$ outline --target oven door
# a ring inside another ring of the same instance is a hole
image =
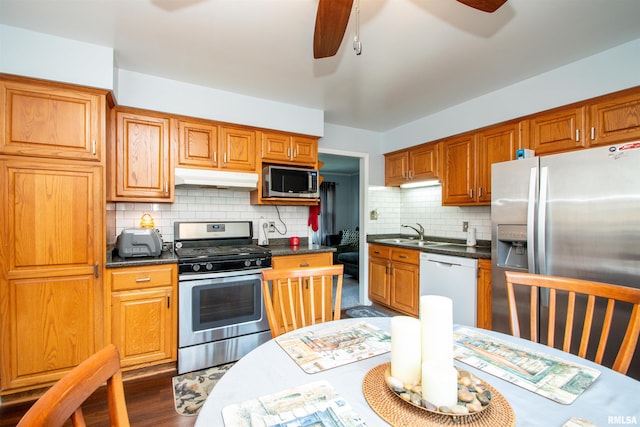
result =
[[[212,342],[259,332],[269,331],[269,326],[264,307],[259,270],[229,272],[190,276],[188,281],[180,277],[179,286],[179,348]]]

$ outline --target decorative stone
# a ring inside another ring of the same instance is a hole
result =
[[[450,407],[452,413],[458,415],[462,415],[469,414],[469,410],[467,407],[459,405],[454,405]]]
[[[438,409],[435,405],[428,401],[424,399],[421,400],[421,405],[428,410],[432,411],[436,411]]]
[[[464,402],[471,402],[473,401],[475,397],[473,393],[472,393],[466,389],[460,389],[458,392],[458,400]]]
[[[402,382],[391,376],[387,377],[387,383],[395,392],[400,393],[404,390]]]
[[[404,393],[400,393],[399,396],[404,400],[408,402],[411,402],[411,397],[410,393],[406,393],[406,392]]]
[[[476,397],[481,404],[482,406],[486,406],[489,404],[490,400],[485,393],[486,392],[480,392],[482,393],[477,393]]]
[[[412,392],[411,395],[411,403],[415,404],[413,405],[421,406],[421,402],[422,398],[420,394]]]
[[[466,406],[467,409],[471,412],[478,412],[482,410],[483,409],[481,403],[477,400],[476,400],[472,403],[468,403]]]
[[[452,412],[450,407],[448,406],[443,406],[445,405],[438,407],[438,411],[444,413],[450,413]]]

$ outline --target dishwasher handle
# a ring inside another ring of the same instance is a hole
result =
[[[441,261],[428,259],[427,262],[430,262],[444,266],[451,267],[462,267],[462,264],[458,263],[454,263]]]

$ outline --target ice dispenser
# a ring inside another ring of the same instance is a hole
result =
[[[526,237],[527,225],[497,225],[497,265],[503,267],[528,270],[527,249],[527,239]]]

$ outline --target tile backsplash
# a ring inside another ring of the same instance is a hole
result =
[[[420,223],[425,229],[425,235],[454,238],[466,239],[466,233],[462,231],[462,221],[469,221],[469,227],[476,228],[476,236],[478,240],[491,240],[491,229],[490,206],[459,207],[449,206],[442,206],[442,186],[435,186],[411,189],[402,189],[394,187],[370,187],[367,214],[367,233],[372,234],[383,234],[394,233],[413,234],[412,230],[399,226],[406,223],[415,227],[415,223]],[[369,214],[373,210],[377,211],[377,220],[371,220]]]
[[[173,241],[173,222],[180,221],[252,220],[254,224],[254,237],[257,236],[257,223],[261,217],[275,222],[278,232],[269,234],[270,239],[294,236],[306,237],[309,212],[309,207],[258,205],[251,205],[249,192],[203,188],[176,187],[174,204],[156,203],[137,203],[129,202],[109,203],[107,207],[107,242],[112,244],[123,228],[139,228],[140,219],[145,212],[153,216],[156,228],[161,232],[164,241]],[[410,234],[412,230],[400,227],[401,224],[422,224],[427,235],[465,239],[466,235],[462,230],[462,221],[469,221],[469,227],[476,227],[477,240],[491,240],[489,206],[477,207],[441,207],[441,186],[412,189],[403,189],[387,187],[370,187],[368,194],[367,221],[366,231],[370,234],[403,233]],[[369,220],[369,213],[375,209],[378,213],[378,220]]]

